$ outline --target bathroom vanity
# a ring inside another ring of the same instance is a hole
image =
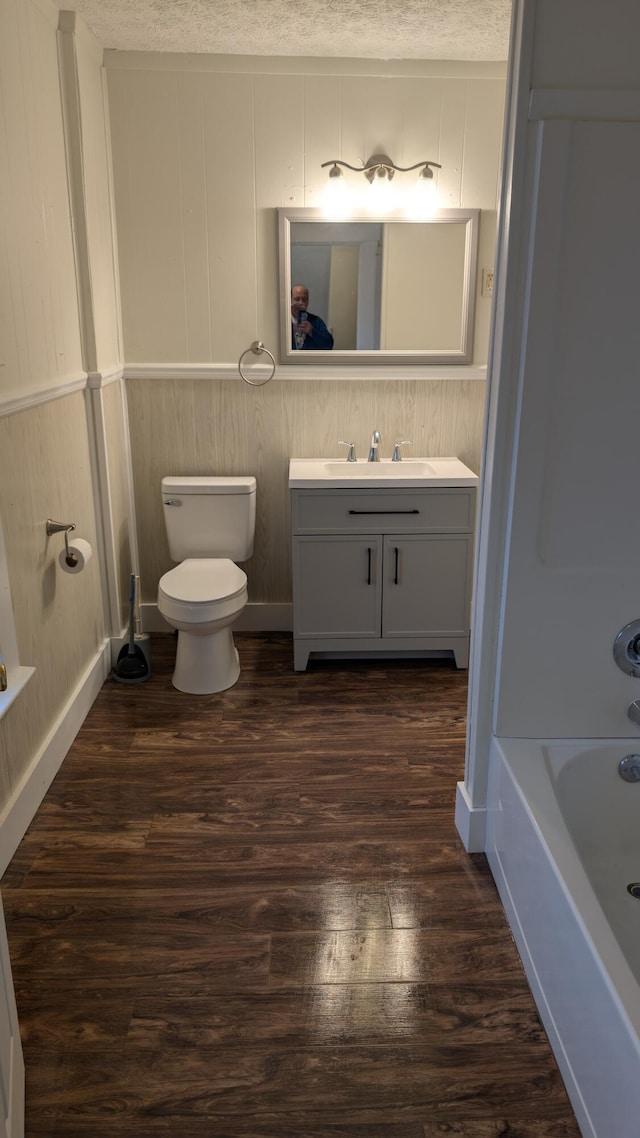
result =
[[[311,653],[363,652],[387,655],[409,652],[452,652],[458,668],[468,667],[470,610],[477,476],[456,458],[373,463],[320,460],[291,460],[289,477],[292,527],[294,668],[305,670]]]

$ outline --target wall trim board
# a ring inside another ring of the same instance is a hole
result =
[[[111,642],[106,638],[56,718],[47,736],[25,772],[20,783],[0,816],[0,877],[5,872],[75,738],[103,684],[111,670]]]
[[[464,782],[457,782],[454,820],[457,830],[466,851],[470,853],[484,852],[486,841],[486,825],[487,811],[485,807],[477,807],[473,805],[470,795]]]
[[[341,381],[359,379],[388,381],[441,380],[486,380],[487,370],[486,365],[440,367],[380,366],[361,367],[351,366],[326,368],[319,367],[294,367],[276,368],[273,378],[277,380],[296,381],[336,380]],[[240,379],[237,365],[231,364],[210,365],[186,363],[124,364],[123,372],[125,380],[148,379],[221,380]]]
[[[470,61],[458,60],[342,58],[293,56],[260,56],[205,53],[151,52],[105,49],[103,59],[106,70],[136,70],[190,71],[243,74],[311,75],[419,78],[456,78],[503,79],[507,71],[507,61]]]
[[[74,394],[85,389],[86,385],[86,372],[78,376],[72,377],[48,387],[39,388],[19,396],[8,397],[0,396],[0,417],[6,417],[35,407],[48,402]]]
[[[37,406],[74,394],[87,388],[95,389],[104,387],[123,378],[123,368],[120,364],[111,369],[100,372],[82,373],[46,387],[36,389],[19,396],[0,396],[0,418],[2,418],[31,409]]]
[[[105,387],[124,378],[124,365],[118,364],[109,369],[101,371],[91,372],[87,373],[87,387],[93,390]]]
[[[120,599],[116,547],[116,538],[114,533],[109,458],[108,432],[105,418],[103,389],[89,384],[86,393],[86,411],[93,490],[96,529],[102,585],[101,589],[106,632],[112,636],[119,624]]]
[[[234,626],[235,631],[246,632],[261,632],[292,631],[293,626],[292,611],[292,603],[248,603]],[[172,632],[173,630],[160,613],[156,603],[143,603],[140,607],[142,629],[146,632]]]
[[[0,396],[0,417],[5,417],[72,394],[86,388],[99,389],[119,380],[153,379],[216,380],[241,379],[237,365],[229,363],[214,365],[186,363],[145,363],[117,365],[108,370],[85,373],[48,387],[40,388],[20,396],[8,397]],[[307,368],[295,367],[277,368],[273,378],[277,380],[314,381],[318,379],[340,381],[353,379],[386,381],[443,380],[471,380],[486,381],[487,365],[455,366],[449,367],[350,367],[326,369],[320,366]]]
[[[526,172],[528,167],[528,132],[526,120],[530,92],[535,18],[534,5],[515,0],[511,27],[510,66],[506,95],[504,146],[500,177],[493,307],[490,327],[487,381],[477,520],[472,609],[464,793],[457,793],[456,820],[461,833],[472,824],[465,820],[465,799],[475,812],[485,809],[488,777],[489,743],[492,736],[498,660],[498,640],[505,550],[507,543],[508,511],[517,420],[522,291],[524,287],[520,277],[520,245],[527,228]]]

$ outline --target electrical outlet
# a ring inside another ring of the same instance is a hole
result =
[[[494,273],[494,269],[483,269],[482,294],[483,296],[490,297],[493,295]]]

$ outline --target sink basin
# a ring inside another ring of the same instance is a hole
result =
[[[436,471],[433,465],[425,460],[416,459],[393,462],[389,460],[381,460],[377,463],[360,460],[356,462],[336,461],[328,461],[323,464],[329,478],[367,479],[392,478],[430,478],[436,476]]]
[[[411,458],[396,462],[386,459],[373,464],[361,459],[353,463],[338,459],[290,459],[289,486],[293,488],[313,488],[318,489],[394,487],[405,488],[420,486],[476,486],[479,478],[456,457],[439,458]]]

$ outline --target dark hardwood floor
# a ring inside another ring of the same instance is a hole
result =
[[[170,684],[175,642],[171,635],[152,638],[152,680],[139,686],[106,683],[1,883],[26,1061],[27,1136],[222,1138],[497,1138],[579,1138],[579,1131],[533,1003],[484,856],[465,854],[453,824],[455,783],[463,774],[467,674],[446,661],[312,663],[307,673],[294,674],[290,636],[237,635],[242,671],[235,687],[214,697],[181,695]]]

